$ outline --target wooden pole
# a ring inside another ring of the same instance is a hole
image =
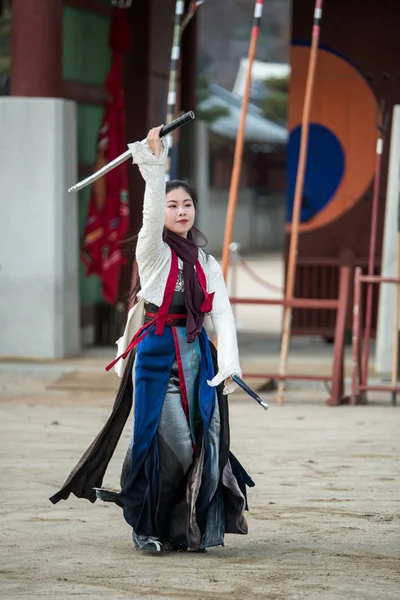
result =
[[[171,123],[175,116],[177,104],[177,85],[181,47],[181,37],[182,33],[181,29],[181,25],[184,12],[184,0],[176,0],[173,35],[173,40],[171,50],[171,56],[169,78],[168,86],[167,103],[166,124]],[[165,175],[167,182],[170,178],[172,149],[173,145],[173,137],[171,133],[168,140],[169,150],[166,168],[166,175]]]
[[[287,275],[285,294],[285,300],[293,299],[294,292],[297,261],[300,213],[302,201],[308,147],[309,123],[314,82],[320,33],[320,25],[322,17],[323,0],[316,0],[314,14],[314,20],[312,34],[312,40],[308,73],[303,111],[299,159],[294,198]],[[286,303],[284,308],[279,374],[285,376],[291,329],[292,307]],[[284,379],[279,379],[277,397],[279,403],[283,402],[284,392]]]
[[[362,310],[361,300],[362,296],[361,283],[361,279],[362,271],[360,267],[356,267],[354,277],[353,313],[352,338],[352,378],[350,404],[356,405],[359,395],[359,386],[362,380],[362,376],[361,371],[362,367],[361,360],[361,350]]]
[[[252,68],[256,52],[257,43],[263,7],[263,0],[256,0],[254,12],[254,17],[248,56],[248,66],[244,93],[242,101],[240,120],[236,139],[233,168],[231,178],[224,238],[222,260],[222,271],[226,282],[229,265],[230,253],[230,246],[232,239],[237,200],[241,172],[246,120],[247,113],[250,95]]]
[[[180,65],[182,40],[183,33],[186,27],[195,14],[198,8],[203,2],[200,0],[191,0],[186,14],[184,17],[185,4],[185,0],[176,0],[173,35],[173,40],[171,50],[171,54],[169,78],[168,86],[167,103],[166,124],[171,123],[176,116],[177,108],[177,88]],[[169,148],[169,153],[166,168],[166,182],[170,179],[171,166],[174,138],[172,133],[168,140]]]
[[[351,267],[343,265],[340,269],[339,296],[339,302],[336,317],[334,352],[332,375],[331,394],[327,404],[339,406],[344,395],[344,354],[345,340],[346,318],[350,292]]]

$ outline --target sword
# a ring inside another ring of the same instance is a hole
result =
[[[269,406],[259,395],[238,376],[236,375],[232,375],[231,377],[234,382],[236,383],[253,398],[266,410],[268,410]]]
[[[98,179],[130,158],[132,153],[128,150],[94,173],[80,182],[69,188],[68,192],[73,193],[78,191],[91,184]],[[162,128],[160,132],[160,138],[170,134],[178,128],[195,119],[195,115],[193,111],[189,111]],[[144,144],[147,139],[143,139],[140,143]]]

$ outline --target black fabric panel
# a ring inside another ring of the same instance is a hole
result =
[[[157,456],[158,451],[157,446],[157,440],[155,437],[151,444],[148,452],[141,464],[130,474],[124,487],[121,492],[124,518],[137,534],[154,536],[158,536],[155,521],[155,515],[158,493]]]
[[[246,500],[246,510],[248,510],[247,497],[247,491],[246,487],[254,487],[255,483],[238,460],[230,451],[229,453],[229,458],[233,474],[237,481],[240,489],[244,496]]]
[[[50,501],[54,504],[67,499],[72,492],[76,497],[88,499],[92,502],[96,501],[95,487],[101,487],[105,472],[117,445],[131,410],[133,398],[132,369],[135,355],[135,351],[131,351],[117,394],[110,417],[103,428],[71,472],[63,486],[57,493],[50,497]]]
[[[221,383],[216,389],[218,402],[219,406],[221,427],[220,442],[220,459],[219,464],[221,474],[229,458],[230,438],[229,411],[228,396],[223,394],[224,383]],[[215,372],[218,372],[218,364],[217,351],[213,343],[210,340],[210,346]]]
[[[178,505],[184,508],[185,502],[187,479],[184,475],[182,466],[178,459],[161,437],[157,435],[153,440],[150,449],[141,465],[130,473],[122,490],[123,502],[123,512],[125,520],[139,534],[154,536],[163,540],[168,538],[169,529],[179,530],[183,528],[173,523],[172,513],[177,516],[174,508]],[[184,515],[179,515],[178,521],[182,521],[185,532],[187,527],[184,523],[185,519]],[[188,512],[186,504],[186,522]],[[160,454],[163,460],[159,461]]]
[[[171,538],[169,533],[173,531],[174,538],[182,539],[182,532],[186,539],[187,522],[188,514],[188,506],[186,500],[186,492],[187,480],[182,465],[174,453],[160,435],[158,435],[159,452],[162,457],[162,461],[160,461],[159,480],[159,494],[155,518],[157,531],[160,539],[170,539],[177,543],[181,543],[176,540]],[[178,505],[180,509],[178,513],[174,509]],[[178,523],[173,522],[177,519]]]

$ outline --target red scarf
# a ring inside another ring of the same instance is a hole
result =
[[[193,342],[201,332],[203,326],[205,314],[211,312],[212,308],[214,293],[208,294],[206,287],[206,278],[198,258],[199,250],[198,246],[193,240],[191,233],[185,238],[171,231],[166,231],[165,241],[176,254],[183,262],[183,273],[185,293],[185,300],[187,311],[186,338],[188,342]]]

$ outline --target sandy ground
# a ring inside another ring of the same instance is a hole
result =
[[[321,384],[293,384],[288,387],[285,405],[277,406],[272,395],[268,412],[263,411],[254,401],[235,392],[230,401],[232,449],[256,481],[256,487],[249,491],[248,536],[226,536],[226,545],[202,555],[186,553],[155,556],[134,551],[129,530],[118,507],[71,498],[54,506],[47,500],[60,486],[109,415],[117,382],[116,376],[104,373],[104,367],[115,354],[102,350],[79,357],[47,364],[0,363],[0,596],[1,600],[93,599],[128,600],[243,600],[252,599],[289,600],[398,600],[400,596],[400,441],[400,409],[390,407],[388,394],[371,399],[369,406],[329,408],[324,403],[328,394]],[[276,372],[279,358],[280,307],[240,306],[237,310],[242,366],[246,372]],[[317,340],[294,339],[288,367],[295,372],[330,372],[332,348]],[[282,285],[282,260],[277,256],[248,261],[257,274],[276,286]],[[117,487],[129,433],[129,423],[107,473],[104,485]],[[238,274],[238,295],[279,297],[279,293],[268,292],[242,269]]]
[[[163,600],[260,599],[293,600],[298,598],[331,600],[384,599],[396,600],[400,597],[399,472],[399,451],[400,411],[389,406],[386,398],[367,406],[328,408],[321,400],[321,390],[289,392],[285,405],[272,404],[266,413],[251,399],[235,394],[231,400],[232,448],[258,484],[250,492],[249,535],[226,537],[226,546],[209,550],[205,555],[180,554],[148,555],[135,551],[132,545],[130,531],[117,507],[73,498],[54,506],[47,499],[60,485],[107,418],[113,399],[112,390],[92,391],[49,389],[57,374],[43,370],[3,370],[0,374],[0,450],[1,480],[0,505],[0,597],[5,600],[57,598],[90,600],[95,598]],[[118,486],[119,472],[129,433],[128,426],[107,473],[105,485]]]

